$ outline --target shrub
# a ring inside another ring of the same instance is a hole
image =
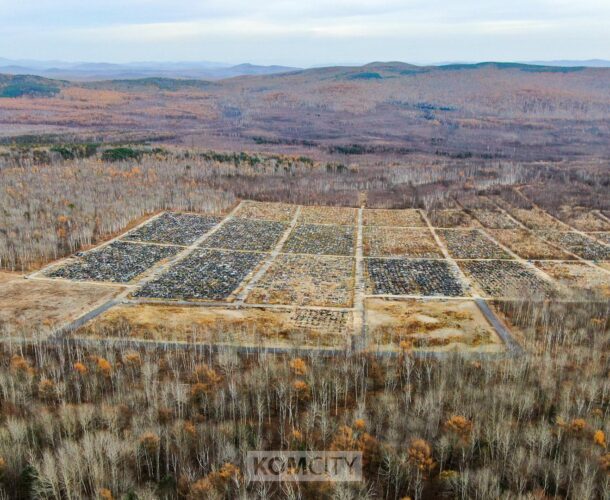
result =
[[[83,375],[87,373],[88,371],[87,367],[82,363],[80,362],[78,362],[74,364],[74,370],[80,374],[81,375]]]
[[[468,441],[472,430],[472,422],[464,416],[458,415],[452,415],[444,424],[445,429],[458,435],[462,441]]]
[[[102,154],[102,160],[106,162],[113,162],[134,160],[139,161],[142,157],[142,152],[128,147],[119,147],[105,150]]]
[[[160,441],[159,437],[155,434],[151,432],[143,433],[140,439],[140,443],[143,448],[147,451],[151,453],[155,452],[159,445]]]
[[[96,361],[97,367],[100,373],[107,377],[111,376],[112,370],[112,366],[109,361],[103,358],[99,357]]]
[[[295,375],[301,375],[299,376],[305,375],[307,371],[307,367],[304,360],[300,358],[296,358],[290,361],[290,367]]]
[[[597,430],[594,434],[593,439],[595,444],[596,444],[604,448],[606,447],[606,440],[605,433],[601,430]]]
[[[428,442],[422,439],[414,439],[411,443],[408,452],[408,461],[420,471],[424,477],[428,477],[436,466],[436,462],[433,460],[431,447]]]
[[[40,398],[44,400],[50,400],[54,399],[57,395],[56,388],[54,382],[48,379],[42,379],[38,385],[38,393]]]

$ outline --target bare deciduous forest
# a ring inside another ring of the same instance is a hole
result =
[[[562,217],[561,207],[579,206],[610,211],[610,203],[607,196],[608,178],[605,166],[585,163],[557,164],[553,163],[446,159],[417,155],[398,161],[378,161],[371,165],[318,161],[303,157],[256,154],[229,154],[183,150],[150,149],[136,159],[111,162],[103,160],[101,152],[89,158],[64,160],[52,147],[7,149],[0,159],[0,189],[3,195],[0,201],[0,268],[24,271],[87,247],[120,231],[144,215],[167,209],[220,213],[225,212],[240,198],[317,205],[358,206],[361,194],[366,193],[367,206],[381,208],[453,208],[456,198],[477,198],[477,194],[500,194],[510,202],[530,209],[531,203],[512,190],[516,186],[525,186],[524,193],[542,207]]]
[[[608,303],[546,304],[524,301],[503,303],[500,308],[521,334],[529,356],[495,361],[454,358],[443,361],[413,358],[407,349],[398,359],[362,355],[340,359],[260,353],[245,357],[228,350],[215,353],[186,350],[132,350],[110,346],[86,347],[40,345],[3,347],[0,371],[3,425],[0,440],[2,483],[13,498],[29,498],[30,491],[43,498],[90,497],[244,498],[248,497],[313,498],[484,498],[521,497],[606,498],[610,490],[608,444],[610,407],[607,357],[610,328]],[[327,449],[364,451],[365,482],[354,485],[319,483],[248,484],[242,471],[244,454],[249,449]]]

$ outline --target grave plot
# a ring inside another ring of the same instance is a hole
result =
[[[512,298],[525,297],[544,298],[556,294],[556,289],[548,282],[518,261],[496,260],[480,260],[478,261],[458,261],[460,268],[476,283],[483,293],[490,297],[508,297]]]
[[[348,311],[341,311],[329,309],[300,309],[296,308],[292,313],[290,317],[290,321],[294,327],[309,330],[343,334],[347,334],[352,316],[352,313]]]
[[[427,226],[419,210],[415,209],[396,210],[378,209],[365,209],[363,212],[363,225],[368,226],[383,226],[406,227],[425,227]]]
[[[509,248],[523,259],[532,260],[572,260],[574,257],[558,248],[552,246],[525,229],[490,229],[489,232],[492,237],[502,244]]]
[[[468,213],[460,209],[445,209],[441,210],[429,211],[428,216],[433,227],[440,228],[474,228],[481,227],[481,225],[477,220],[472,218]]]
[[[530,229],[535,230],[567,230],[567,227],[545,212],[536,208],[531,209],[511,208],[509,211],[514,218]]]
[[[335,307],[351,307],[352,303],[354,286],[354,259],[347,257],[279,254],[262,278],[253,288],[247,298],[246,303],[263,304],[276,304]]]
[[[459,204],[467,210],[475,209],[497,210],[496,205],[488,198],[484,196],[474,195],[469,195],[459,199]]]
[[[152,242],[187,246],[192,244],[221,221],[221,218],[194,214],[166,212],[148,223],[130,232],[122,238],[122,240],[129,241]]]
[[[500,352],[505,349],[504,344],[473,301],[465,300],[389,300],[368,298],[365,302],[369,348],[378,351],[401,351],[405,349],[440,351],[459,351]]]
[[[590,233],[589,235],[594,238],[603,243],[610,245],[610,232],[597,232],[595,233]]]
[[[266,255],[261,253],[220,251],[212,249],[198,249],[154,279],[145,284],[142,288],[133,293],[133,297],[145,297],[159,299],[208,300],[226,300],[232,292],[236,290],[243,280],[258,264]]]
[[[124,304],[112,308],[77,331],[75,337],[133,339],[166,342],[196,343],[259,348],[308,349],[345,349],[347,341],[347,332],[338,328],[334,330],[325,330],[329,322],[322,322],[319,326],[306,321],[307,325],[299,326],[295,321],[295,317],[298,313],[291,308],[275,309],[254,307],[230,308],[225,307],[175,306],[164,304]],[[345,313],[346,317],[341,319],[346,325],[350,325],[351,313]]]
[[[282,248],[282,252],[323,255],[353,255],[355,250],[354,246],[355,242],[355,228],[351,226],[327,225],[306,224],[296,226],[292,231]]]
[[[610,260],[610,247],[604,245],[580,233],[572,232],[548,231],[541,231],[536,233],[542,238],[567,250],[577,255],[586,260]]]
[[[497,210],[483,209],[470,209],[469,211],[473,217],[477,219],[484,227],[496,229],[512,229],[519,226],[505,213],[496,209]]]
[[[603,219],[596,213],[586,208],[582,207],[562,206],[559,211],[558,218],[577,230],[586,232],[601,231],[610,231],[610,223]]]
[[[583,295],[587,296],[592,295],[606,299],[610,298],[610,274],[594,268],[582,262],[554,262],[544,261],[542,262],[535,262],[535,265],[562,284],[574,291],[576,295]]]
[[[442,260],[373,259],[368,257],[365,261],[365,269],[367,277],[367,293],[373,295],[409,295],[432,296],[463,296],[467,294],[456,271],[449,262]]]
[[[364,255],[377,257],[388,256],[400,256],[410,258],[444,258],[442,253],[429,229],[425,228],[400,228],[365,226],[363,233],[363,239]]]
[[[273,203],[250,201],[244,201],[236,213],[236,216],[241,218],[272,221],[281,222],[290,222],[293,218],[298,207],[295,205],[280,203]]]
[[[498,207],[510,213],[510,209],[512,208],[512,205],[506,200],[499,195],[488,195],[485,197],[495,205],[493,209],[497,211]],[[475,208],[477,207],[472,207]]]
[[[454,259],[509,259],[512,257],[482,232],[476,229],[469,230],[453,229],[440,229],[436,232],[446,246],[449,253]]]
[[[203,242],[202,246],[209,248],[216,248],[234,250],[263,251],[263,252],[272,250],[277,244],[281,237],[288,227],[288,225],[283,223],[239,218],[234,218],[229,220],[220,228]]]
[[[321,224],[344,225],[357,225],[357,216],[358,210],[354,208],[323,206],[302,206],[299,218],[299,224]]]
[[[116,241],[108,245],[82,254],[76,254],[76,258],[65,264],[45,272],[47,277],[61,278],[79,281],[94,281],[128,283],[158,263],[177,254],[183,248],[175,246],[162,246]]]

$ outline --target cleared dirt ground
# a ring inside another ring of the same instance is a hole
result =
[[[59,327],[77,318],[83,314],[109,300],[120,293],[121,287],[72,283],[61,281],[39,280],[27,280],[20,276],[10,273],[0,273],[0,330],[5,335],[21,335],[22,331],[31,334],[36,332],[48,333],[54,328]]]
[[[215,307],[176,306],[145,304],[115,306],[78,331],[77,336],[108,338],[109,332],[119,332],[120,338],[170,342],[195,342],[243,346],[329,348],[344,349],[348,339],[345,329],[329,329],[327,324],[319,328],[302,326],[299,322],[295,310],[287,309],[246,308],[238,309]],[[351,317],[348,313],[345,318],[345,325],[350,324]]]
[[[18,274],[17,273],[5,272],[0,272],[0,284],[7,283],[18,279],[22,276]]]
[[[603,299],[610,299],[610,274],[581,262],[563,262],[541,261],[534,264],[556,280],[570,289],[576,294],[583,294],[596,295]]]
[[[426,350],[443,351],[458,351],[497,352],[505,350],[504,344],[473,301],[463,300],[440,300],[436,301],[418,300],[400,300],[367,299],[365,305],[367,322],[369,330],[369,347],[374,350],[387,351],[422,348]]]

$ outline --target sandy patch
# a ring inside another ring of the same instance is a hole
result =
[[[14,281],[19,279],[23,279],[23,275],[17,273],[0,271],[0,284],[9,283],[7,282]]]
[[[122,288],[46,280],[22,279],[5,280],[1,276],[0,281],[0,331],[5,336],[29,336],[40,333],[48,333],[54,328],[62,326],[119,294]]]
[[[610,298],[610,274],[581,262],[546,262],[535,262],[535,265],[541,269],[553,278],[568,288],[577,295],[584,292],[586,294],[594,294],[602,298],[606,299]]]
[[[345,328],[342,333],[337,330],[331,331],[323,321],[320,325],[304,326],[302,321],[298,321],[294,310],[288,309],[246,308],[237,309],[217,307],[177,306],[150,304],[128,304],[114,307],[82,328],[76,335],[103,338],[116,338],[229,345],[293,348],[299,347],[318,348],[345,348],[347,340],[347,328],[351,323],[351,315],[345,319]]]
[[[402,301],[378,299],[367,299],[365,304],[368,329],[369,346],[372,350],[391,351],[401,350],[401,344],[412,346],[413,350],[498,352],[504,350],[504,344],[473,301],[463,300],[436,300],[432,301],[416,300],[406,300]]]

